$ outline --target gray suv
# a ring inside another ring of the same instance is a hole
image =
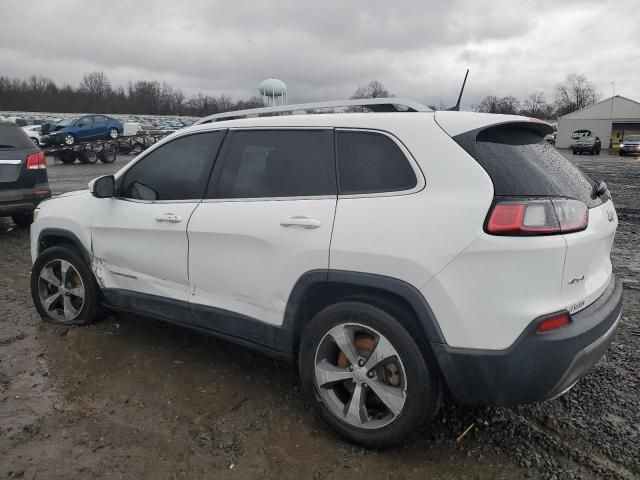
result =
[[[0,217],[11,216],[14,222],[21,227],[25,227],[31,224],[33,219],[33,210],[41,201],[51,196],[51,191],[48,183],[45,154],[34,143],[22,129],[12,122],[0,121]]]

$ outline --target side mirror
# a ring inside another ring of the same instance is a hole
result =
[[[100,177],[94,180],[90,186],[90,190],[93,196],[97,198],[111,198],[115,196],[115,179],[113,175],[109,175]]]

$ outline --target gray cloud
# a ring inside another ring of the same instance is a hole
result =
[[[357,86],[378,78],[396,95],[410,97],[433,104],[454,102],[465,68],[472,69],[465,98],[466,107],[487,95],[513,95],[520,98],[542,89],[551,100],[554,86],[569,73],[586,73],[606,96],[616,81],[616,92],[640,100],[640,55],[635,45],[637,10],[635,0],[620,0],[613,5],[598,1],[451,0],[444,2],[417,0],[397,1],[369,0],[308,2],[285,0],[237,1],[122,0],[113,2],[90,2],[77,0],[35,1],[28,3],[4,0],[0,20],[0,74],[21,77],[34,73],[52,77],[56,82],[77,84],[83,72],[102,69],[115,85],[125,85],[129,80],[154,79],[168,82],[190,93],[229,94],[236,98],[254,95],[261,80],[274,75],[288,83],[290,101],[298,102],[348,97]]]

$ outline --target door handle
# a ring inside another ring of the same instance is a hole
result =
[[[322,225],[322,221],[315,219],[301,216],[297,216],[284,220],[280,221],[280,225],[284,227],[298,226],[302,227],[306,229],[314,229],[318,228]]]
[[[178,223],[179,223],[184,219],[180,216],[172,213],[167,213],[165,214],[159,215],[156,219],[157,222]]]

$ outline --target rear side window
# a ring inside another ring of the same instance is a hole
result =
[[[417,183],[415,173],[408,160],[395,142],[385,135],[369,132],[356,132],[338,131],[337,136],[337,153],[339,185],[341,194],[353,194],[400,191],[407,190],[415,187]]]
[[[332,132],[327,130],[255,130],[233,132],[230,142],[223,150],[222,161],[217,163],[215,175],[216,181],[211,184],[207,193],[207,198],[253,198],[331,195],[337,194],[333,153]]]
[[[509,125],[502,125],[489,128],[480,132],[470,132],[453,138],[476,159],[489,175],[493,183],[496,196],[553,196],[574,198],[583,201],[591,208],[602,204],[601,198],[593,198],[594,182],[585,174],[559,153],[554,147],[544,140],[544,132],[539,132],[517,123]]]
[[[27,149],[33,149],[34,145],[33,141],[28,136],[21,128],[14,124],[0,123],[0,150]]]
[[[120,197],[127,198],[152,201],[161,200],[180,200],[201,199],[216,155],[224,136],[225,131],[217,131],[180,137],[154,150],[138,162],[126,173],[120,189]]]

